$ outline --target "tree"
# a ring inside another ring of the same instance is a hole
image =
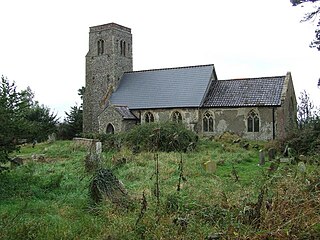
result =
[[[57,131],[57,127],[58,121],[57,114],[53,113],[47,106],[41,105],[37,102],[35,102],[28,110],[25,115],[26,120],[29,122],[29,129],[26,129],[25,136],[29,141],[34,140],[40,141],[44,141],[47,140],[49,134],[55,133]]]
[[[78,105],[72,106],[70,112],[65,112],[66,116],[63,123],[60,124],[58,130],[58,137],[62,139],[72,139],[72,138],[80,135],[83,131],[83,97],[85,93],[85,88],[83,85],[78,91],[78,95],[80,96],[81,102],[80,106],[78,108]]]
[[[0,162],[4,162],[8,160],[9,153],[13,152],[13,151],[18,149],[17,145],[19,139],[23,138],[25,130],[29,128],[29,124],[24,117],[25,113],[30,106],[32,97],[31,90],[27,90],[19,92],[17,90],[14,82],[10,83],[8,79],[2,76],[0,86],[0,151]]]
[[[300,101],[299,105],[298,106],[298,117],[297,115],[298,120],[298,124],[300,129],[302,128],[312,121],[315,116],[314,105],[310,98],[309,94],[308,94],[305,89],[304,91],[300,93],[299,101]]]
[[[71,139],[76,136],[78,136],[82,133],[83,127],[83,111],[81,106],[79,107],[76,105],[72,107],[69,113],[65,111],[66,117],[63,122],[59,127],[59,137],[63,139]]]
[[[290,0],[294,7],[299,5],[304,6],[304,4],[308,3],[312,3],[313,4],[313,8],[314,10],[308,13],[306,13],[304,17],[301,21],[301,22],[312,21],[316,21],[315,37],[310,44],[311,49],[312,48],[316,48],[319,52],[320,50],[320,17],[319,19],[320,11],[320,4],[316,2],[320,1],[320,0]]]
[[[45,106],[33,101],[34,94],[29,87],[26,90],[18,91],[14,82],[10,82],[6,77],[2,76],[0,86],[0,158],[0,162],[6,162],[9,158],[9,154],[19,148],[18,145],[20,140],[25,139],[30,141],[36,138],[37,140],[41,141],[46,140],[49,134],[56,131],[56,125],[58,121],[56,114],[52,113],[49,108]]]

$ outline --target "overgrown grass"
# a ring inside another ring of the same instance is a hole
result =
[[[243,148],[242,142],[235,143],[229,138],[223,137],[215,140],[201,139],[195,151],[183,153],[175,152],[146,152],[134,153],[128,148],[103,153],[103,166],[112,169],[114,174],[122,181],[132,200],[132,208],[124,209],[106,201],[95,206],[89,198],[88,189],[92,175],[85,171],[84,160],[87,153],[84,148],[75,147],[71,141],[37,144],[34,149],[29,145],[24,146],[18,155],[25,159],[25,164],[10,171],[0,173],[0,239],[205,239],[209,236],[218,235],[223,239],[299,239],[315,239],[320,236],[320,219],[319,186],[320,182],[318,166],[306,164],[306,171],[301,171],[297,165],[281,164],[277,171],[269,172],[270,162],[263,166],[258,166],[258,150],[266,144],[262,142],[254,143],[250,142],[248,149]],[[156,181],[155,170],[155,159],[158,159],[159,173],[160,205],[154,194]],[[217,170],[213,173],[206,172],[202,164],[210,160],[217,162]],[[179,182],[181,158],[183,165],[183,180],[178,192],[177,187]],[[253,216],[257,218],[257,210],[259,210],[259,225],[255,223]],[[263,193],[261,206],[259,208],[259,196]],[[144,193],[146,203],[142,204],[141,199]],[[34,155],[44,156],[38,160]],[[257,149],[252,146],[259,145]]]

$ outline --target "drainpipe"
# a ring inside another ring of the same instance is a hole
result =
[[[272,111],[272,127],[273,141],[275,138],[275,109],[273,106]]]

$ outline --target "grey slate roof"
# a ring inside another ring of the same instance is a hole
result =
[[[252,78],[244,79],[222,80],[212,82],[209,90],[204,102],[203,107],[231,107],[254,106],[279,106],[281,103],[281,95],[285,78],[285,76],[274,77]]]
[[[162,108],[185,107],[200,107],[203,99],[209,86],[212,74],[215,76],[214,65],[203,65],[199,66],[185,67],[130,72],[124,73],[117,90],[111,95],[110,102],[115,105],[126,105],[130,109],[143,109]]]
[[[120,114],[123,118],[123,119],[128,120],[137,120],[137,117],[133,114],[131,112],[127,106],[115,106],[115,108]]]

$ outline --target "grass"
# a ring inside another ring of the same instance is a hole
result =
[[[0,239],[204,239],[213,234],[221,234],[221,239],[269,239],[300,239],[317,238],[320,234],[319,172],[317,166],[307,164],[306,172],[299,172],[297,165],[282,164],[276,172],[268,175],[269,162],[264,166],[258,166],[258,149],[252,148],[253,144],[263,148],[265,143],[261,142],[257,143],[250,142],[249,150],[244,149],[240,143],[233,143],[229,138],[213,140],[202,139],[195,151],[181,154],[176,152],[167,153],[163,152],[158,153],[159,171],[160,205],[158,205],[154,195],[155,181],[155,154],[150,152],[132,153],[129,149],[123,148],[119,152],[113,151],[103,153],[103,165],[113,169],[114,174],[121,180],[128,191],[132,202],[132,208],[122,209],[107,201],[95,206],[89,199],[88,188],[92,175],[85,172],[84,161],[87,151],[83,148],[77,147],[70,141],[58,141],[54,143],[39,143],[33,149],[30,144],[23,147],[18,155],[25,159],[25,164],[10,171],[0,173]],[[261,226],[254,225],[252,221],[244,221],[254,213],[262,190],[264,191],[263,206],[259,209]],[[209,160],[218,162],[216,173],[209,173],[204,170],[202,164]],[[183,162],[183,175],[186,181],[181,181],[181,190],[176,192],[180,173],[179,163],[182,156]],[[142,213],[141,199],[144,192],[146,199],[146,210]],[[268,211],[265,202],[272,200],[272,207]],[[45,157],[38,160],[35,155]],[[235,173],[240,179],[236,182]],[[137,224],[138,215],[142,216]]]

